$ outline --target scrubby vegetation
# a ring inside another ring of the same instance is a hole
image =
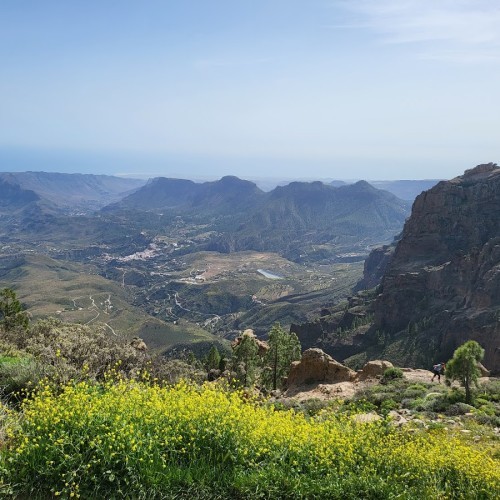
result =
[[[2,451],[4,491],[35,497],[53,496],[97,498],[129,497],[136,498],[254,498],[258,497],[275,498],[423,498],[432,497],[493,498],[498,491],[500,472],[497,462],[485,452],[471,447],[459,438],[438,431],[412,433],[390,427],[384,421],[360,425],[347,415],[324,412],[312,419],[291,411],[277,411],[245,397],[244,393],[206,385],[201,387],[184,383],[171,387],[163,387],[144,381],[109,380],[104,383],[83,382],[67,384],[56,391],[46,384],[22,405],[24,418],[7,426],[8,445]]]
[[[364,405],[364,410],[375,410],[382,413],[386,410],[406,410],[408,414],[427,419],[443,419],[447,416],[457,416],[467,414],[469,422],[483,423],[495,427],[500,427],[500,380],[493,380],[483,384],[472,393],[472,400],[467,404],[465,392],[457,387],[430,383],[415,383],[403,378],[397,378],[387,382],[382,378],[379,384],[373,385],[357,392],[353,399],[353,403]]]
[[[386,369],[383,374],[381,381],[382,383],[386,383],[392,380],[403,378],[403,372],[400,368],[396,367],[392,367],[387,369]]]
[[[188,355],[185,360],[169,359],[146,353],[138,339],[132,342],[112,336],[105,327],[66,324],[52,319],[1,331],[0,358],[0,385],[4,399],[0,411],[0,496],[7,498],[212,498],[496,498],[500,493],[500,449],[494,427],[500,424],[500,382],[494,380],[471,391],[471,404],[466,403],[463,389],[439,384],[409,382],[398,367],[386,370],[381,379],[349,400],[324,401],[317,398],[302,402],[267,399],[250,386],[256,382],[276,390],[287,373],[285,365],[298,357],[296,336],[290,336],[276,324],[266,347],[251,335],[243,335],[230,360],[213,347],[201,362]],[[396,420],[404,410],[405,426]],[[216,382],[203,382],[212,372]]]
[[[139,350],[125,338],[112,338],[104,325],[89,326],[63,323],[55,319],[39,320],[27,330],[19,330],[14,334],[9,331],[8,340],[0,348],[5,355],[0,359],[0,388],[5,399],[18,399],[44,379],[50,380],[52,384],[63,384],[71,380],[102,380],[107,372],[119,363],[121,374],[133,378],[144,369],[159,379],[173,383],[181,378],[202,381],[205,373],[198,367],[179,360],[168,359]]]

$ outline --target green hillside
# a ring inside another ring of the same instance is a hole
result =
[[[151,348],[165,349],[180,342],[184,343],[213,341],[214,337],[207,332],[193,324],[184,323],[178,324],[166,323],[147,314],[139,308],[132,305],[133,296],[117,283],[98,276],[96,268],[71,262],[57,261],[48,257],[37,255],[0,256],[0,288],[11,287],[15,289],[18,296],[32,316],[33,320],[50,316],[56,317],[66,322],[86,324],[101,323],[106,325],[111,333],[119,333],[131,337],[139,334]]]

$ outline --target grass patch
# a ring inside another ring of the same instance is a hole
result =
[[[22,362],[22,358],[15,356],[4,355],[0,355],[0,365],[14,365],[18,364]]]

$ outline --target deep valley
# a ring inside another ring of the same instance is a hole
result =
[[[11,174],[3,177],[3,207],[0,214],[0,286],[14,286],[34,318],[54,315],[66,321],[83,323],[104,322],[111,332],[119,331],[129,336],[138,335],[152,348],[163,350],[173,346],[212,342],[234,337],[241,329],[252,328],[260,335],[265,335],[274,322],[281,322],[285,327],[313,319],[325,307],[333,306],[346,298],[362,275],[363,261],[373,247],[390,242],[401,228],[410,205],[389,193],[362,183],[337,188],[319,183],[294,183],[265,193],[252,183],[232,177],[200,184],[175,179],[155,179],[142,186],[132,185],[131,195],[124,180],[95,176],[70,176],[38,173],[36,179],[44,189],[37,191],[32,176]],[[64,193],[71,180],[74,184],[71,193],[82,193],[74,204]],[[99,210],[104,203],[122,189],[122,199]]]

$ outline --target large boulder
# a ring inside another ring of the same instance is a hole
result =
[[[136,336],[130,342],[130,346],[131,346],[138,351],[144,352],[147,350],[147,346],[143,339],[140,338]]]
[[[358,374],[358,380],[365,380],[367,379],[381,377],[386,369],[394,367],[391,362],[383,360],[373,360],[366,363],[362,369]]]
[[[356,372],[336,361],[330,356],[320,349],[316,348],[311,348],[304,352],[300,361],[293,362],[291,368],[287,381],[287,387],[322,383],[325,384],[331,384],[348,381],[353,381],[356,377]]]

